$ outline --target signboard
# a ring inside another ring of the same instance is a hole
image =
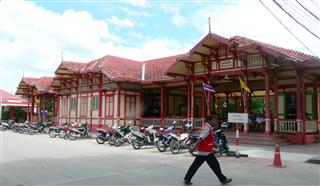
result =
[[[228,113],[228,122],[231,123],[248,123],[248,113]]]
[[[220,68],[223,69],[228,68],[232,68],[233,66],[233,60],[232,59],[230,60],[225,60],[220,62]]]

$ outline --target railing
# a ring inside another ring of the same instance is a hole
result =
[[[204,118],[196,118],[194,122],[195,122],[194,127],[197,128],[201,128],[203,123],[204,123]]]
[[[279,120],[279,132],[284,132],[291,133],[300,132],[301,130],[301,121],[291,120]]]
[[[164,123],[165,123],[166,128],[167,126],[171,126],[175,120],[176,123],[175,124],[176,127],[182,127],[183,125],[183,121],[187,119],[183,119],[171,118],[166,118]]]
[[[151,126],[149,125],[160,126],[161,124],[161,119],[159,118],[143,118],[142,121],[142,125]]]
[[[305,123],[306,132],[317,132],[317,121],[315,120],[306,120]]]

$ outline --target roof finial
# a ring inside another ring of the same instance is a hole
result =
[[[210,34],[211,32],[211,25],[210,16],[208,19],[209,31]]]
[[[63,62],[63,51],[61,51],[61,59],[62,61],[60,62]]]

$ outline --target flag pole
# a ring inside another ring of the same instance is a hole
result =
[[[207,111],[209,109],[209,105],[208,100],[206,93],[206,90],[203,88],[204,93],[207,106]]]

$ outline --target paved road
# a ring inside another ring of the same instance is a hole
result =
[[[32,136],[14,133],[10,131],[0,132],[1,138],[1,181],[0,185],[17,185],[21,186],[26,185],[183,185],[181,181],[193,159],[187,152],[178,155],[174,155],[169,152],[159,153],[156,148],[144,148],[140,150],[135,150],[130,146],[112,147],[107,144],[99,145],[93,140],[80,140],[72,141],[60,139],[52,139],[45,135],[36,135]],[[285,168],[275,168],[269,166],[273,161],[274,148],[270,147],[252,146],[241,146],[236,148],[242,153],[248,153],[249,158],[220,157],[219,160],[225,175],[233,178],[233,182],[228,185],[319,185],[320,166],[316,164],[312,164],[303,162],[310,158],[319,156],[319,144],[308,146],[297,146],[281,147],[282,164],[288,166]],[[219,181],[212,173],[207,165],[203,165],[199,170],[192,181],[196,185],[220,185]],[[307,154],[301,154],[304,152],[300,149],[310,150]],[[237,147],[232,146],[233,150]]]

